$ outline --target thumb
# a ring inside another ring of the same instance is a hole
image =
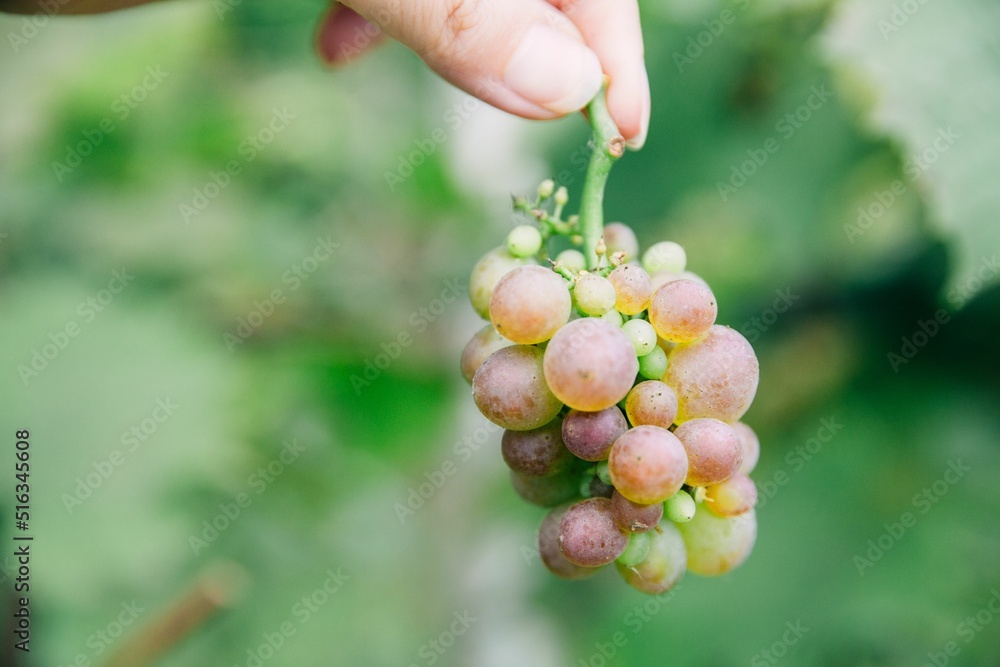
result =
[[[602,82],[601,65],[595,53],[586,46],[580,32],[564,14],[543,0],[346,0],[347,5],[413,50],[434,70],[453,84],[503,110],[532,119],[554,118],[581,109],[598,93]]]

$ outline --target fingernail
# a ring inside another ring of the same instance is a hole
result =
[[[583,108],[596,94],[602,84],[602,71],[596,56],[591,50],[561,31],[543,24],[534,24],[527,32],[518,48],[508,63],[504,75],[504,80],[509,88],[526,99],[555,113],[566,114]]]
[[[651,108],[651,101],[648,92],[641,108],[640,125],[640,130],[638,134],[626,142],[626,146],[633,150],[638,150],[642,148],[646,142],[650,120]],[[648,75],[646,78],[646,90],[648,91]]]

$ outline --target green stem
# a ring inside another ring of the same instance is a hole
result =
[[[603,235],[603,204],[604,190],[611,168],[616,160],[621,157],[624,151],[624,141],[608,112],[605,95],[605,86],[601,90],[589,105],[588,110],[593,134],[592,138],[593,148],[584,183],[580,211],[580,228],[583,239],[583,251],[589,269],[597,269],[599,259],[594,249]]]

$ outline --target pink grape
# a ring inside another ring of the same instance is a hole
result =
[[[637,565],[629,567],[617,562],[615,567],[627,584],[643,593],[658,595],[670,590],[680,581],[688,566],[688,556],[680,530],[670,522],[663,522],[659,527],[647,533],[651,539],[649,551],[645,559]]]
[[[657,426],[644,425],[633,428],[620,437],[613,446],[608,461],[609,470],[613,485],[619,493],[635,503],[646,505],[661,502],[671,497],[681,488],[688,473],[688,462],[684,447],[673,433]]]
[[[516,345],[503,348],[493,353],[482,365],[474,376],[472,387],[473,398],[481,413],[489,420],[505,428],[513,430],[528,430],[540,427],[554,419],[562,407],[561,403],[546,385],[543,370],[543,352],[536,347]]]
[[[636,385],[629,393],[626,398],[626,413],[632,426],[649,425],[658,426],[665,429],[669,428],[673,423],[677,413],[678,403],[676,394],[673,389],[661,381],[647,380]]]
[[[611,502],[608,498],[599,497],[586,499],[575,504],[568,509],[562,519],[559,532],[559,543],[561,551],[570,562],[585,567],[596,567],[607,564],[618,558],[628,545],[628,535],[621,531],[614,522],[611,511]]]
[[[668,341],[682,343],[694,341],[704,335],[715,322],[717,315],[717,304],[714,295],[709,288],[689,280],[678,280],[661,286],[652,296],[649,306],[649,321],[660,337]]]
[[[608,275],[608,279],[614,287],[616,294],[615,308],[624,315],[636,315],[648,307],[652,293],[652,287],[649,275],[639,266],[635,264],[624,264],[617,267]]]
[[[534,263],[531,259],[514,258],[505,247],[500,247],[487,252],[473,267],[468,286],[471,303],[475,311],[483,318],[489,320],[489,305],[494,288],[504,275],[515,268]]]
[[[616,523],[620,529],[631,533],[648,531],[657,526],[662,518],[664,511],[664,506],[662,502],[645,505],[632,502],[616,490],[611,497],[612,513]]]
[[[728,422],[735,422],[747,411],[755,395],[759,380],[759,365],[753,349],[743,336],[729,327],[714,325],[704,337],[691,343],[677,345],[668,355],[669,365],[663,380],[677,391],[679,406],[677,423],[697,418],[713,418]]]
[[[760,444],[759,439],[755,432],[748,425],[743,422],[737,422],[732,424],[732,428],[736,431],[741,443],[743,454],[742,462],[739,469],[739,473],[749,475],[755,468],[758,462],[760,454]]]
[[[625,397],[632,386],[638,371],[638,362],[633,345],[627,335],[612,324],[599,318],[582,318],[568,323],[557,332],[548,343],[544,355],[544,377],[553,394],[572,409],[591,412],[603,410],[616,404]]]
[[[573,454],[564,446],[562,438],[562,421],[557,419],[544,426],[528,431],[519,431],[505,430],[501,440],[501,453],[504,460],[511,469],[524,475],[540,477],[548,476],[564,470],[574,459]]]
[[[550,510],[543,520],[538,530],[538,546],[540,558],[548,570],[561,578],[573,580],[586,578],[598,572],[599,568],[582,567],[571,562],[564,556],[559,546],[559,530],[562,519],[569,508],[569,503]]]
[[[464,349],[461,358],[461,368],[463,375],[470,384],[473,379],[475,373],[485,360],[494,352],[513,343],[500,335],[491,324],[487,324],[471,339]]]
[[[625,260],[626,262],[638,259],[639,255],[639,244],[634,231],[628,226],[620,222],[613,222],[605,225],[603,236],[607,250],[606,255],[610,257],[621,251],[625,252]]]
[[[502,277],[496,285],[490,300],[489,313],[491,321],[498,332],[507,339],[520,344],[533,344],[546,341],[568,321],[572,310],[572,300],[566,280],[552,270],[537,266],[523,266],[514,269]]]
[[[596,462],[607,459],[612,446],[617,439],[628,430],[628,423],[618,406],[612,406],[597,412],[570,411],[564,419],[562,427],[562,437],[566,447],[576,456],[586,461]]]
[[[752,509],[757,504],[758,494],[755,484],[746,474],[737,474],[721,483],[706,487],[705,506],[716,515],[722,517],[727,517],[740,515]]]
[[[686,481],[689,486],[704,486],[718,484],[733,476],[737,471],[742,460],[742,450],[737,433],[728,425],[718,420],[703,418],[688,421],[680,425],[674,432],[686,451],[689,466]]]
[[[721,518],[709,511],[703,511],[700,507],[690,522],[678,524],[687,550],[687,566],[690,571],[699,575],[712,576],[724,574],[743,563],[751,553],[756,539],[757,527],[755,512],[751,510],[739,516],[727,518]]]

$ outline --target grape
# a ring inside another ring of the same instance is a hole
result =
[[[659,502],[648,505],[635,503],[631,501],[617,491],[611,495],[612,509],[612,514],[618,527],[626,532],[633,533],[648,531],[657,526],[662,518],[664,510],[663,502]]]
[[[500,334],[516,343],[527,345],[546,341],[569,320],[572,308],[572,302],[566,281],[554,271],[538,266],[523,266],[510,271],[497,283],[490,301],[489,312],[491,321]]]
[[[565,417],[562,427],[562,438],[569,451],[585,461],[601,461],[607,458],[614,441],[628,430],[628,425],[624,416],[617,406],[613,405],[598,412],[586,412],[571,410]]]
[[[606,459],[597,464],[595,473],[601,481],[610,486],[612,485],[608,465]]]
[[[616,300],[615,288],[608,279],[596,274],[584,272],[580,274],[576,281],[574,289],[574,296],[578,310],[585,315],[600,316],[610,311],[614,308]]]
[[[629,337],[634,347],[638,357],[642,357],[650,353],[656,348],[657,338],[657,333],[649,322],[641,319],[632,319],[623,324],[622,329]]]
[[[616,441],[611,450],[608,461],[610,474],[616,490],[631,501],[641,504],[652,504],[666,500],[680,489],[688,473],[688,461],[682,444],[670,431],[656,426],[643,425],[629,430]]]
[[[675,523],[684,523],[690,521],[696,513],[697,506],[695,501],[687,491],[682,489],[664,503],[664,515],[671,521]]]
[[[579,497],[578,476],[572,469],[568,468],[561,472],[545,477],[538,477],[523,475],[512,470],[510,474],[511,485],[519,496],[529,503],[543,507],[553,507],[569,500]]]
[[[678,277],[679,279],[690,280],[710,288],[706,280],[699,275],[693,272],[689,271],[682,271]]]
[[[728,425],[716,419],[701,418],[688,421],[680,425],[674,433],[681,442],[687,454],[689,466],[686,483],[691,486],[706,486],[720,483],[733,476],[737,471],[742,459],[742,450],[737,433]]]
[[[463,375],[470,384],[475,373],[485,360],[495,351],[514,344],[512,342],[502,337],[490,323],[479,331],[469,342],[464,349],[461,358],[461,368]]]
[[[679,345],[669,354],[669,365],[663,380],[676,390],[679,402],[678,423],[696,418],[709,417],[728,422],[736,422],[749,408],[757,389],[759,378],[758,362],[751,346],[741,334],[728,327],[714,325],[706,336],[692,343]]]
[[[561,552],[558,539],[560,523],[570,505],[565,504],[550,511],[542,521],[538,531],[538,547],[540,558],[548,570],[557,576],[566,579],[583,579],[597,573],[600,569],[582,567],[571,563]]]
[[[568,249],[563,251],[556,257],[556,261],[572,272],[577,273],[586,269],[586,259],[582,252],[575,249]]]
[[[616,268],[608,275],[608,279],[613,285],[617,296],[615,306],[618,311],[625,315],[636,315],[648,307],[652,293],[652,288],[649,276],[641,267],[633,264],[624,264]]]
[[[709,288],[689,280],[678,280],[661,286],[652,296],[649,306],[649,320],[659,336],[669,341],[681,343],[693,341],[706,334],[715,322],[717,315],[717,304],[714,296]]]
[[[705,506],[719,517],[727,517],[741,515],[753,508],[757,502],[758,496],[755,484],[747,475],[737,474],[726,480],[716,485],[708,486],[706,490]]]
[[[757,526],[755,512],[752,510],[737,517],[721,518],[708,511],[698,511],[690,522],[678,526],[683,537],[688,556],[687,569],[697,574],[708,576],[720,575],[733,569],[744,562],[752,550],[756,539]]]
[[[624,322],[624,318],[617,310],[611,310],[601,316],[601,319],[613,324],[616,328],[620,328]]]
[[[522,258],[530,257],[537,254],[540,250],[542,245],[542,238],[538,229],[530,225],[519,225],[510,232],[506,240],[506,247],[512,256]]]
[[[612,222],[605,226],[603,236],[609,257],[620,251],[625,251],[625,261],[631,261],[638,258],[639,254],[639,244],[636,236],[633,230],[625,224],[618,222]]]
[[[745,475],[749,475],[754,469],[759,460],[760,450],[760,445],[759,440],[755,432],[746,424],[742,422],[737,422],[731,425],[739,437],[743,454],[742,462],[739,468],[738,472]]]
[[[552,393],[572,409],[587,411],[598,411],[612,406],[625,397],[632,385],[638,370],[638,362],[631,342],[626,334],[606,321],[595,318],[582,318],[568,323],[557,332],[549,342],[544,354],[544,376]]]
[[[568,509],[562,519],[559,532],[559,545],[562,552],[571,563],[586,567],[596,567],[612,562],[623,553],[628,544],[628,536],[617,528],[611,514],[611,500],[600,497],[586,499],[575,504]]]
[[[649,534],[645,532],[640,533],[635,533],[630,535],[628,545],[625,550],[617,560],[618,564],[628,567],[633,567],[645,560],[649,553],[651,542]]]
[[[593,497],[604,497],[610,499],[614,491],[613,486],[601,480],[599,476],[592,475],[585,478],[581,484],[581,495],[586,498]]]
[[[649,551],[645,559],[637,565],[630,567],[616,562],[616,568],[627,584],[644,593],[656,595],[664,593],[674,587],[682,577],[687,567],[688,557],[680,531],[672,524],[664,522],[657,529],[645,534],[650,536]]]
[[[503,348],[493,353],[475,373],[472,385],[473,399],[483,415],[498,426],[513,430],[529,430],[540,427],[554,419],[563,406],[546,385],[543,373],[543,352],[536,347],[516,345]]]
[[[672,425],[677,413],[677,396],[673,389],[662,382],[654,380],[647,380],[636,385],[629,393],[626,399],[626,414],[632,426],[649,425],[657,426],[666,429]]]
[[[661,271],[650,274],[651,285],[654,292],[667,283],[682,279],[680,274],[667,271]]]
[[[657,346],[649,353],[639,358],[639,372],[643,377],[653,380],[660,380],[666,372],[668,363],[668,358],[666,353],[661,347]]]
[[[516,258],[509,253],[505,247],[500,247],[492,250],[484,255],[473,267],[468,286],[471,303],[475,311],[483,318],[489,320],[489,307],[492,294],[496,285],[504,275],[515,268],[532,263],[531,260]]]
[[[552,475],[565,469],[574,459],[573,454],[564,446],[562,438],[562,421],[557,419],[542,427],[528,431],[519,431],[505,430],[501,440],[501,454],[506,464],[513,470],[524,475],[540,477]]]
[[[647,249],[642,258],[642,265],[647,272],[651,274],[662,272],[682,273],[685,269],[687,260],[685,250],[677,243],[667,241],[654,244]]]

